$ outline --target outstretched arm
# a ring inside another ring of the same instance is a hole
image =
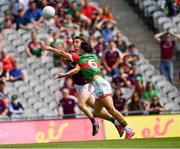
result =
[[[60,57],[62,57],[68,60],[69,60],[73,61],[71,56],[72,55],[62,50],[54,48],[53,47],[42,44],[41,45],[41,49],[44,51],[49,51],[53,52],[59,56]]]
[[[59,73],[55,75],[55,79],[63,78],[64,77],[68,77],[73,75],[79,72],[81,69],[79,65],[75,65],[77,66],[73,69],[65,73]]]

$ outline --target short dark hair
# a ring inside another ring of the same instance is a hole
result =
[[[2,80],[0,80],[0,84],[6,85],[4,84],[6,83]]]
[[[84,42],[85,40],[85,39],[79,36],[75,36],[73,39],[73,41],[77,39],[78,39]]]
[[[86,53],[92,53],[93,51],[91,46],[90,43],[83,41],[80,46],[81,49]]]
[[[129,49],[134,48],[135,48],[135,45],[134,44],[130,44],[128,47]]]

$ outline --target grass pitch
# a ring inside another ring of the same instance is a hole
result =
[[[99,141],[80,142],[71,142],[53,143],[33,144],[27,144],[9,145],[0,145],[1,148],[180,148],[180,138],[158,138],[154,139],[136,139],[128,141],[122,140],[117,140]]]

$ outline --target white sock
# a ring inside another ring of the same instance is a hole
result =
[[[121,124],[116,120],[115,119],[114,124],[115,126],[119,126]]]

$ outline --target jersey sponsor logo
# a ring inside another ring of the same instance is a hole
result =
[[[93,68],[98,68],[98,66],[96,62],[94,61],[96,60],[90,59],[88,61],[89,66]]]

